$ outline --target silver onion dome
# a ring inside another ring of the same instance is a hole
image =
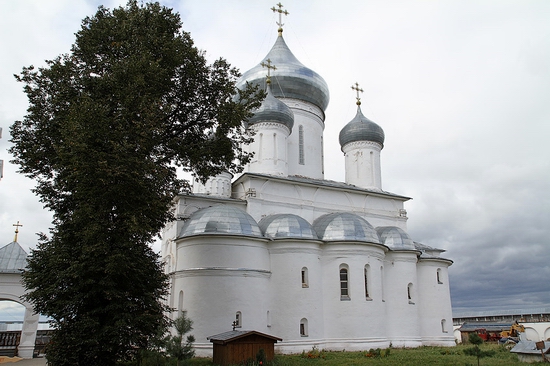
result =
[[[358,106],[357,113],[355,117],[340,131],[339,137],[339,141],[342,148],[348,143],[360,141],[369,141],[378,143],[383,147],[385,136],[383,129],[378,125],[364,116],[361,111],[360,106]]]
[[[260,228],[266,237],[275,238],[292,238],[313,239],[317,240],[318,238],[309,222],[299,216],[292,214],[275,214],[263,218],[259,223]]]
[[[373,243],[381,243],[375,230],[369,222],[356,214],[345,212],[337,213],[327,214],[320,217],[314,221],[313,228],[321,240],[328,241],[361,241]]]
[[[258,109],[254,111],[254,115],[248,120],[248,126],[263,122],[275,122],[284,124],[291,132],[294,124],[294,115],[291,109],[284,103],[273,96],[270,84],[269,82],[267,85],[267,95]]]
[[[269,60],[276,66],[276,72],[272,79],[272,92],[275,97],[293,98],[312,103],[325,111],[329,101],[329,92],[327,84],[319,74],[303,65],[292,53],[286,44],[282,36],[283,35],[279,35],[273,47],[261,62],[256,66],[244,73],[237,83],[237,87],[243,89],[247,81],[258,86],[265,88],[265,80],[266,72],[261,64]]]
[[[226,205],[217,205],[201,209],[192,214],[185,222],[180,233],[180,237],[202,234],[224,234],[243,235],[261,237],[262,235],[258,225],[254,219],[249,214],[238,208]]]

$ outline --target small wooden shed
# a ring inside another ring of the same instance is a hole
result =
[[[278,341],[283,341],[280,338],[255,331],[249,331],[233,330],[206,338],[213,343],[213,363],[220,366],[235,365],[244,363],[250,359],[255,360],[258,353],[263,349],[266,357],[266,361],[271,361],[274,357],[274,344]]]

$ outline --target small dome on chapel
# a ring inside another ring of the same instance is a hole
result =
[[[360,106],[358,106],[357,113],[355,117],[340,131],[339,137],[339,141],[342,148],[348,143],[360,141],[370,141],[378,143],[383,147],[385,137],[383,129],[378,125],[364,116],[361,111]]]
[[[291,109],[286,104],[274,97],[269,82],[267,88],[267,95],[258,109],[254,111],[254,115],[248,120],[248,126],[263,122],[275,122],[283,124],[291,131],[294,124],[294,115]]]

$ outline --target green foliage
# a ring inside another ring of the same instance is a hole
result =
[[[176,335],[170,335],[166,338],[165,342],[166,354],[178,360],[177,365],[179,366],[179,361],[189,359],[193,357],[195,353],[193,349],[193,344],[195,341],[194,335],[188,335],[184,340],[184,336],[192,330],[192,320],[188,318],[184,310],[179,317],[175,320],[173,324],[176,331]]]
[[[474,333],[469,333],[469,342],[474,345],[474,347],[466,348],[463,352],[467,355],[476,357],[478,366],[479,366],[481,358],[494,356],[496,352],[495,350],[482,350],[479,346],[483,344],[483,340],[478,334]]]
[[[35,192],[46,207],[53,211],[54,221],[49,237],[41,236],[36,250],[31,253],[22,279],[28,291],[25,299],[33,304],[35,311],[50,317],[56,330],[47,352],[49,364],[53,366],[75,365],[106,366],[137,357],[139,350],[148,349],[153,339],[168,326],[162,299],[166,296],[168,282],[158,258],[150,247],[160,229],[171,219],[171,200],[178,193],[188,188],[188,182],[176,178],[176,166],[193,172],[202,180],[221,171],[238,172],[250,157],[240,147],[251,139],[242,124],[259,104],[263,95],[251,88],[241,91],[234,89],[238,73],[223,58],[208,66],[202,52],[197,49],[188,33],[181,31],[180,16],[157,3],[138,5],[136,0],[130,0],[126,6],[110,10],[100,7],[94,16],[85,18],[70,52],[47,62],[47,66],[37,70],[28,66],[15,78],[22,83],[30,103],[26,116],[11,127],[13,162],[20,165],[20,172],[35,180]]]
[[[267,361],[265,352],[266,351],[262,348],[261,347],[256,356],[256,363],[259,365],[266,365],[266,361]]]
[[[308,352],[303,351],[301,355],[302,358],[313,359],[319,358],[323,359],[327,356],[325,356],[325,352],[324,350],[320,350],[315,346],[313,346],[311,350]]]

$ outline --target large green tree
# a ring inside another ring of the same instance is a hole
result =
[[[28,291],[27,298],[39,312],[52,318],[56,332],[47,351],[49,365],[110,365],[133,356],[135,350],[142,348],[167,324],[163,299],[167,292],[167,281],[158,258],[150,246],[160,229],[172,218],[171,201],[176,194],[188,188],[188,183],[177,178],[176,168],[181,167],[202,179],[223,171],[238,172],[251,157],[240,148],[251,140],[242,124],[259,105],[263,95],[252,88],[236,91],[235,84],[239,74],[222,58],[208,65],[203,52],[195,47],[189,34],[182,30],[179,15],[157,3],[141,5],[132,0],[125,6],[111,10],[100,7],[94,16],[85,18],[70,52],[50,61],[42,68],[26,67],[16,78],[23,84],[30,103],[26,116],[11,127],[13,161],[20,165],[20,171],[36,181],[35,192],[54,215],[53,226],[48,236],[42,235],[36,250],[31,253],[23,280]]]

